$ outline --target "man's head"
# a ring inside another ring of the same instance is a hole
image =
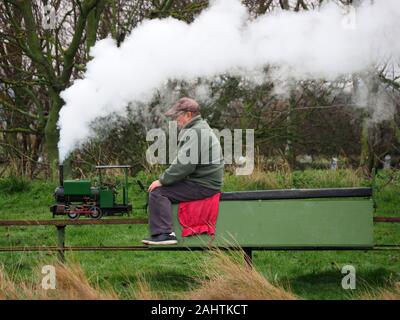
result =
[[[177,122],[178,127],[180,128],[184,127],[187,123],[191,121],[194,116],[200,115],[200,109],[199,105],[196,101],[192,99],[187,97],[183,97],[176,102],[173,107],[168,110],[165,114],[166,116],[170,117]]]

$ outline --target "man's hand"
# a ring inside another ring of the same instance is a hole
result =
[[[152,182],[148,189],[148,192],[150,192],[157,188],[157,187],[161,187],[162,185],[160,181],[158,180],[156,180]]]

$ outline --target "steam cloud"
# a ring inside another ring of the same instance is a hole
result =
[[[62,162],[74,148],[79,146],[93,134],[89,124],[98,117],[102,117],[115,113],[123,116],[129,103],[150,101],[155,91],[170,79],[176,79],[190,81],[196,78],[210,78],[221,74],[248,75],[260,71],[268,64],[278,70],[277,77],[300,79],[334,79],[343,75],[360,72],[387,59],[400,56],[400,42],[398,38],[400,31],[400,0],[379,0],[372,4],[368,1],[358,8],[354,28],[346,26],[342,10],[335,4],[329,4],[318,10],[297,13],[285,12],[271,13],[252,19],[247,10],[238,0],[218,0],[212,2],[209,8],[201,13],[191,25],[172,18],[145,21],[132,31],[119,48],[113,39],[108,38],[97,42],[90,52],[93,58],[88,64],[84,78],[75,81],[73,85],[60,94],[65,103],[61,110],[58,124],[60,128],[59,157]]]

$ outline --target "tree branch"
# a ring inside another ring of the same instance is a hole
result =
[[[34,119],[38,119],[39,118],[38,116],[26,111],[25,111],[10,103],[0,96],[0,103],[4,106],[10,110],[16,111],[23,115],[27,116]]]
[[[37,134],[37,132],[33,130],[24,128],[13,128],[11,129],[0,129],[0,132],[7,133],[22,133]]]
[[[400,91],[400,84],[394,80],[389,79],[384,76],[382,72],[381,74],[380,72],[379,77],[381,80],[383,82],[390,85],[391,86],[395,89],[395,90]]]
[[[31,59],[37,63],[39,68],[47,77],[54,88],[58,88],[58,82],[52,67],[48,62],[42,51],[37,33],[36,25],[33,14],[31,1],[21,1],[20,9],[25,23],[26,38],[29,50],[26,52],[30,57]]]
[[[69,47],[64,53],[64,59],[63,70],[60,79],[63,86],[67,85],[71,75],[73,67],[74,61],[75,56],[81,42],[83,33],[89,13],[93,10],[100,0],[86,0],[81,7],[80,14],[77,21],[74,34]]]

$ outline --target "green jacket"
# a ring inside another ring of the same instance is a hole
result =
[[[220,142],[206,121],[199,115],[193,118],[189,123],[185,125],[179,133],[177,155],[167,170],[160,175],[159,179],[162,185],[170,185],[185,179],[215,190],[220,190],[223,182],[224,168],[224,162]]]

